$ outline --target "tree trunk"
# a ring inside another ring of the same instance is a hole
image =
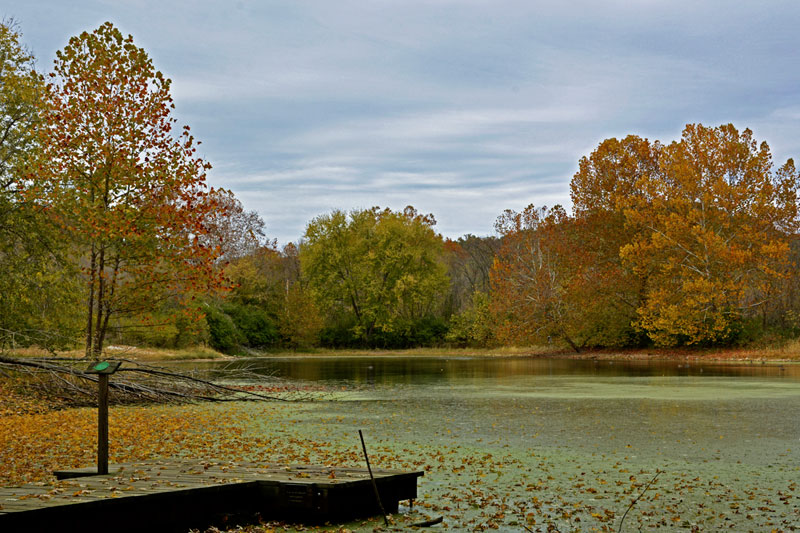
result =
[[[93,243],[90,259],[90,273],[89,292],[87,306],[87,320],[86,343],[85,357],[88,358],[93,354],[93,331],[92,327],[93,321],[94,295],[94,287],[96,275],[96,252]]]
[[[114,265],[111,279],[106,289],[108,295],[104,304],[104,314],[102,327],[98,329],[97,333],[98,337],[97,346],[102,350],[108,327],[109,319],[112,312],[112,308],[110,304],[114,295],[120,264],[120,259],[118,255],[114,260]]]
[[[575,352],[576,353],[581,353],[580,349],[566,333],[561,334],[565,340],[568,344]]]
[[[93,356],[98,360],[102,351],[102,340],[104,336],[102,330],[104,322],[104,315],[106,311],[105,307],[105,247],[101,246],[98,263],[98,276],[97,305],[95,332],[95,341],[93,344]]]

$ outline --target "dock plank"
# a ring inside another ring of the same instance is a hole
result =
[[[159,460],[145,463],[110,465],[111,474],[86,476],[90,469],[62,472],[63,478],[53,483],[0,488],[0,531],[31,530],[47,530],[57,525],[59,531],[91,532],[98,531],[183,531],[223,523],[232,524],[231,518],[246,522],[258,515],[264,519],[296,519],[308,523],[344,520],[379,513],[368,472],[365,468],[313,465],[284,465],[234,462],[227,463],[178,460]],[[373,474],[387,512],[396,512],[399,501],[415,499],[417,495],[417,479],[424,473],[393,470],[374,470]]]

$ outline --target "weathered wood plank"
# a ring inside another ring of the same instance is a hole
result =
[[[203,528],[223,521],[230,525],[233,519],[245,521],[254,517],[296,519],[306,522],[332,521],[377,514],[378,508],[366,468],[311,465],[284,465],[245,463],[218,463],[175,460],[133,464],[110,465],[111,474],[89,476],[71,477],[69,470],[63,479],[47,486],[33,485],[0,489],[0,531],[31,530],[46,530],[57,525],[59,531],[91,532],[96,531],[185,531],[192,527]],[[424,473],[393,470],[374,470],[375,481],[387,512],[397,512],[398,501],[416,498],[417,480]]]

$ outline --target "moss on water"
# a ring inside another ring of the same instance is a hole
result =
[[[589,376],[547,381],[526,377],[478,380],[470,378],[442,384],[380,386],[353,394],[349,401],[284,407],[285,423],[253,424],[248,430],[255,435],[291,435],[308,460],[361,464],[357,430],[364,429],[373,464],[384,467],[426,470],[420,482],[420,511],[397,520],[414,521],[425,515],[444,515],[447,527],[460,531],[487,530],[520,531],[522,524],[534,531],[556,527],[561,531],[616,531],[623,512],[658,472],[662,472],[626,517],[624,531],[675,530],[789,531],[800,523],[800,502],[797,482],[800,472],[800,387],[796,381],[767,378],[617,378],[599,381]],[[374,520],[345,525],[355,531],[371,531],[380,524]]]

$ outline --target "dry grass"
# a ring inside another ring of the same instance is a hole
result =
[[[749,360],[800,361],[800,339],[796,339],[777,346],[733,348],[724,350],[710,351],[706,358],[711,358]]]
[[[267,355],[277,357],[314,356],[333,357],[382,356],[425,357],[461,356],[468,357],[510,357],[514,356],[521,357],[555,355],[564,352],[561,348],[546,346],[515,347],[482,348],[436,348],[430,347],[405,349],[315,349],[304,351],[271,352]]]
[[[398,350],[378,349],[313,349],[302,351],[280,351],[252,354],[273,357],[367,357],[384,356],[417,357],[547,357],[621,359],[694,359],[728,361],[800,361],[800,338],[780,345],[753,347],[734,347],[705,349],[671,348],[588,350],[578,354],[559,346],[513,346],[490,348],[418,348]],[[105,348],[106,357],[128,359],[144,362],[153,362],[227,359],[231,357],[203,345],[180,349],[144,348],[129,346],[112,346]],[[35,347],[14,350],[9,354],[18,357],[45,357],[53,355],[45,350]],[[60,357],[83,358],[84,352],[80,349],[56,353]]]
[[[143,362],[224,359],[229,357],[211,348],[203,346],[198,346],[179,349],[151,348],[143,348],[132,346],[125,346],[111,345],[104,348],[104,355],[109,358],[130,359]],[[9,355],[19,357],[48,357],[54,354],[38,347],[31,347],[12,350]],[[60,351],[55,354],[59,357],[63,357],[79,359],[85,356],[83,348],[66,351]]]
[[[621,349],[616,350],[610,349],[588,350],[579,354],[572,352],[564,352],[552,355],[556,357],[583,359],[632,360],[644,359],[663,360],[677,359],[684,360],[727,361],[749,361],[800,362],[800,339],[778,345],[741,347],[703,348],[689,348],[685,347],[675,348]]]

